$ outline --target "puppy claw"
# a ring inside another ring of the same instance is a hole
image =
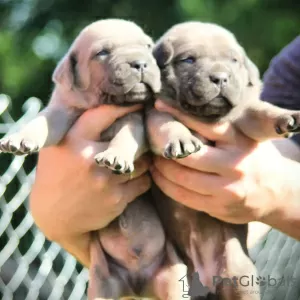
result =
[[[277,121],[275,125],[275,129],[277,133],[281,135],[281,134],[296,133],[300,132],[300,113],[296,112],[297,113],[287,114],[286,114],[280,117]]]
[[[106,166],[109,167],[113,166],[115,163],[116,158],[112,155],[107,155],[107,156],[103,158],[103,161]]]
[[[95,156],[95,160],[98,165],[102,167],[105,167],[113,171],[114,174],[128,174],[133,172],[134,168],[133,161],[132,162],[127,159],[122,158],[122,157],[118,152],[114,150],[109,149],[101,153],[99,153]]]
[[[116,171],[117,170],[121,170],[122,169],[122,165],[119,163],[118,162],[115,166]]]
[[[127,174],[129,174],[133,172],[134,170],[134,169],[133,165],[129,167],[125,172]]]
[[[275,129],[276,133],[280,135],[283,134],[283,133],[280,127],[279,126],[275,126]]]
[[[166,147],[164,151],[163,156],[168,159],[176,158],[178,159],[180,158],[184,158],[195,152],[199,151],[202,145],[202,142],[193,136],[189,138],[183,139],[179,139],[169,143]]]
[[[195,138],[195,141],[194,139],[193,144],[196,150],[195,152],[198,152],[201,148],[203,145],[203,143],[199,140]]]
[[[39,151],[39,146],[31,140],[23,138],[22,136],[18,134],[14,134],[6,138],[1,139],[0,142],[0,151],[3,153],[10,153],[16,155],[26,155],[34,153]]]
[[[123,173],[118,170],[112,170],[112,173],[117,175],[121,175]]]
[[[290,131],[291,131],[297,128],[298,127],[295,119],[294,118],[293,116],[292,118],[287,125],[287,129]]]
[[[169,151],[168,147],[167,150],[166,148],[163,154],[163,157],[167,159],[171,159],[172,158],[169,152]]]

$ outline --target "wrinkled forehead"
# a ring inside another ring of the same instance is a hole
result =
[[[152,44],[152,39],[147,35],[144,32],[140,27],[135,24],[131,22],[123,21],[101,21],[94,23],[84,29],[80,34],[75,43],[81,48],[85,48],[92,46],[97,48],[98,47],[113,48],[128,45],[141,45]]]
[[[172,43],[174,50],[175,54],[179,54],[193,50],[197,55],[209,56],[218,55],[234,55],[241,56],[242,54],[241,47],[238,43],[233,34],[221,27],[210,25],[196,25],[194,26],[184,26],[173,32],[170,32],[169,38]]]

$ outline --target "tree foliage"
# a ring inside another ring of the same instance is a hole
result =
[[[300,22],[300,3],[293,0],[154,0],[143,1],[139,0],[94,0],[90,1],[72,0],[0,0],[0,92],[8,94],[12,97],[14,105],[13,113],[17,118],[21,112],[21,106],[26,99],[32,96],[38,97],[46,104],[52,89],[51,74],[56,64],[66,51],[77,34],[87,24],[98,19],[115,17],[133,20],[143,27],[147,33],[156,39],[171,26],[179,22],[190,20],[196,20],[219,23],[234,32],[239,40],[255,63],[259,66],[261,73],[265,71],[272,57],[299,34]]]

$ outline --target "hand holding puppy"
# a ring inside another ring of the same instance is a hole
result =
[[[150,186],[150,180],[145,173],[149,164],[146,157],[141,158],[135,165],[135,172],[130,178],[134,180],[129,181],[129,175],[113,175],[110,170],[98,167],[94,160],[95,154],[107,149],[107,143],[99,142],[100,133],[112,124],[119,118],[138,109],[139,105],[128,108],[123,108],[112,105],[105,105],[85,112],[77,121],[62,142],[57,146],[42,149],[40,153],[36,179],[32,190],[30,202],[32,214],[37,224],[49,239],[58,242],[76,257],[85,265],[89,266],[89,247],[90,231],[105,227],[110,222],[123,212],[127,204],[146,191]]]
[[[270,142],[259,143],[249,138],[228,123],[220,125],[207,125],[168,106],[157,100],[156,109],[169,113],[188,127],[210,140],[215,142],[215,147],[203,145],[201,150],[185,158],[174,161],[164,159],[160,157],[155,158],[154,167],[151,172],[155,182],[167,195],[189,207],[209,214],[219,219],[232,223],[246,223],[252,221],[261,221],[275,227],[280,224],[278,228],[296,237],[297,233],[292,229],[294,225],[291,221],[297,219],[293,215],[297,206],[296,193],[293,189],[297,184],[295,174],[300,167],[297,163],[289,160],[281,155],[274,145]],[[286,147],[293,147],[292,142],[285,139]],[[282,222],[283,218],[290,219],[290,222]],[[283,172],[287,175],[282,176]]]

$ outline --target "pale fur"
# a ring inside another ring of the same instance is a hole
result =
[[[161,69],[162,88],[160,98],[167,103],[203,122],[214,124],[228,121],[248,136],[259,141],[282,136],[291,132],[299,131],[300,119],[299,112],[281,109],[259,100],[261,85],[258,69],[250,59],[233,34],[224,28],[215,24],[196,22],[188,22],[172,26],[155,44],[154,54]],[[235,289],[229,286],[213,285],[212,276],[230,277],[248,275],[256,276],[256,270],[248,255],[246,243],[247,239],[247,225],[239,225],[229,224],[218,220],[204,213],[190,209],[165,195],[158,187],[154,185],[153,192],[167,237],[180,251],[181,257],[188,267],[188,276],[190,281],[194,271],[199,273],[201,282],[209,287],[213,297],[208,299],[235,300],[249,300],[260,299],[259,293],[251,293],[250,289],[257,291],[257,287],[245,287],[239,286]],[[152,151],[167,158],[179,159],[198,151],[202,145],[208,141],[191,130],[167,113],[157,111],[153,108],[148,114],[147,124],[149,138]],[[232,213],[236,212],[232,207]]]

